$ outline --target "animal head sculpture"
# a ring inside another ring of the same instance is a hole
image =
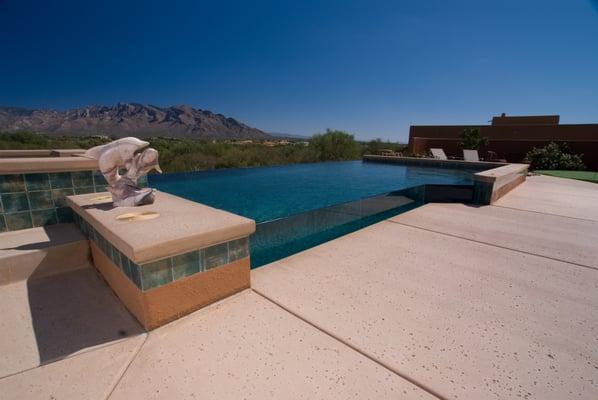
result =
[[[148,148],[138,154],[137,151],[149,145],[149,143],[133,137],[126,137],[106,144],[94,147],[86,151],[84,156],[98,160],[98,167],[106,179],[109,185],[107,189],[112,195],[114,206],[136,206],[154,203],[155,198],[154,189],[140,187],[136,185],[139,178],[154,169],[161,173],[157,149]],[[123,168],[125,172],[121,175]]]

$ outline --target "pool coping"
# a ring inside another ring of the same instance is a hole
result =
[[[492,204],[502,197],[507,193],[525,181],[528,171],[529,165],[518,163],[503,163],[495,162],[455,160],[441,160],[429,158],[423,158],[392,156],[364,155],[363,160],[367,162],[377,162],[428,167],[452,168],[461,169],[480,169],[482,170],[473,174],[474,186],[474,195],[473,202],[477,204]]]
[[[365,161],[394,163],[404,165],[410,165],[425,166],[447,168],[467,167],[465,169],[476,169],[485,170],[509,165],[510,163],[481,161],[469,161],[453,159],[443,160],[431,158],[408,157],[398,156],[386,156],[365,154],[362,159]]]
[[[78,156],[57,156],[53,157],[24,157],[4,158],[0,157],[0,175],[32,173],[67,172],[77,171],[98,170],[97,160]]]
[[[73,148],[69,149],[12,149],[0,150],[0,158],[29,158],[36,157],[34,158],[49,157],[69,157],[77,155],[78,156],[83,154],[87,150],[79,148]]]
[[[140,264],[154,261],[202,248],[249,236],[255,229],[255,222],[251,219],[159,191],[155,191],[156,201],[152,204],[135,207],[115,207],[112,203],[112,198],[108,192],[67,196],[66,201],[69,206],[121,252],[134,262]],[[121,216],[130,213],[152,213],[156,215],[156,219],[139,220],[117,219]]]

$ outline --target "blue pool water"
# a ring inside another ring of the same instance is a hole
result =
[[[472,184],[471,171],[374,163],[358,161],[348,162],[332,162],[257,168],[219,170],[202,172],[149,175],[149,185],[159,190],[254,219],[257,224],[312,210],[315,210],[380,194],[425,184]]]
[[[187,173],[152,175],[148,178],[150,186],[175,195],[251,218],[257,222],[256,231],[250,238],[251,267],[254,268],[288,256],[419,206],[423,203],[423,184],[472,185],[472,171],[350,161],[244,169],[234,169]]]

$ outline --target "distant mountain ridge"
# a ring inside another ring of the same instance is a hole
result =
[[[61,111],[42,109],[30,109],[15,107],[0,107],[0,132],[13,132],[26,131],[54,135],[69,135],[76,136],[105,135],[121,137],[127,136],[146,137],[157,136],[179,138],[222,139],[268,139],[270,135],[258,129],[246,125],[232,118],[206,110],[196,109],[187,105],[171,106],[166,108],[135,103],[118,103],[113,106],[92,106]]]

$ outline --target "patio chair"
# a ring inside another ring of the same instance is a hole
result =
[[[465,161],[478,162],[480,161],[479,157],[478,152],[477,150],[465,150],[464,148],[463,153],[463,157]]]
[[[444,149],[438,148],[430,148],[430,152],[431,152],[434,159],[445,160],[447,160],[448,159],[446,155],[443,150]]]

